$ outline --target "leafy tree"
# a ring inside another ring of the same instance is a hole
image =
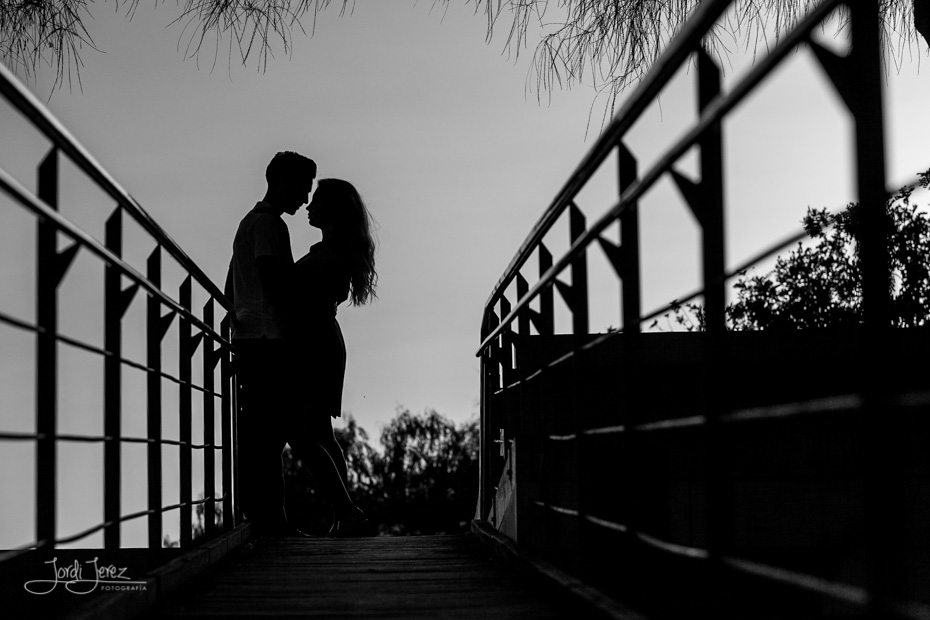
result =
[[[478,424],[475,420],[459,427],[433,410],[418,416],[403,409],[382,432],[380,440],[384,453],[381,470],[384,516],[392,533],[421,534],[460,531],[466,528],[472,517],[478,490]]]
[[[803,221],[805,230],[816,243],[812,246],[799,245],[786,258],[779,257],[773,270],[765,275],[742,276],[736,284],[737,300],[726,308],[729,321],[733,329],[794,329],[855,326],[861,322],[861,272],[857,238],[859,232],[861,207],[854,202],[833,216],[825,210],[809,210]],[[891,277],[891,316],[894,327],[916,327],[926,325],[930,319],[930,217],[910,200],[915,186],[901,188],[885,203],[888,216],[886,236]],[[926,188],[930,185],[930,170],[920,175],[918,186]]]
[[[505,49],[519,54],[532,38],[540,37],[533,59],[539,92],[588,81],[609,98],[609,110],[623,89],[643,76],[701,0],[465,0],[486,17],[488,41],[498,27],[506,29]],[[230,57],[238,55],[243,63],[256,55],[260,66],[266,66],[271,47],[279,40],[288,54],[292,46],[292,31],[313,32],[318,14],[330,6],[333,0],[185,0],[179,3],[180,14],[173,23],[181,26],[188,56],[198,56],[205,42],[214,40],[217,52],[224,36]],[[95,47],[82,19],[90,15],[92,0],[11,0],[0,4],[0,57],[31,72],[43,58],[56,67],[59,83],[80,67],[82,46]],[[727,37],[746,49],[766,45],[770,27],[776,38],[808,11],[817,0],[736,0],[732,11],[705,43],[712,52],[725,57],[729,52]],[[930,7],[922,0],[881,0],[884,46],[900,62],[920,37],[930,38]],[[129,16],[135,13],[140,0],[122,0]],[[340,15],[355,7],[355,0],[341,0]],[[433,4],[448,6],[452,0],[433,0]]]
[[[347,415],[345,428],[334,428],[337,441],[344,453],[348,469],[349,484],[353,487],[360,490],[364,495],[370,495],[379,481],[379,476],[376,470],[379,462],[379,454],[368,444],[369,438],[367,432],[359,426],[352,415]]]
[[[728,327],[735,330],[784,330],[855,326],[861,323],[861,270],[857,241],[861,209],[856,202],[835,214],[809,208],[803,220],[804,227],[814,244],[799,243],[787,256],[777,258],[773,269],[762,275],[741,273],[735,284],[736,300],[726,308]],[[930,188],[930,170],[920,174],[916,184],[899,189],[886,202],[887,223],[886,238],[889,257],[891,310],[892,325],[900,328],[930,325],[930,215],[911,200],[916,188]],[[702,330],[704,326],[703,308],[700,304],[673,305],[665,319],[689,331]]]

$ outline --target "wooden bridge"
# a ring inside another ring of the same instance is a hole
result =
[[[719,69],[700,44],[727,9],[731,0],[704,0],[532,229],[487,301],[481,331],[481,468],[475,520],[466,536],[257,539],[242,520],[236,492],[236,395],[227,319],[215,320],[230,304],[196,264],[5,68],[0,68],[0,92],[51,145],[33,192],[7,171],[0,171],[0,193],[36,221],[35,318],[0,313],[0,328],[34,337],[35,423],[31,430],[0,429],[0,446],[28,446],[35,471],[34,537],[23,545],[0,552],[0,599],[5,613],[81,618],[186,616],[648,618],[930,618],[930,379],[926,330],[891,329],[887,246],[883,230],[886,195],[878,1],[823,0],[733,87],[723,92]],[[796,243],[804,233],[775,243],[746,264],[728,268],[726,257],[723,121],[794,52],[812,54],[848,109],[863,226],[857,241],[862,270],[863,324],[855,330],[772,334],[728,331],[725,313],[728,282],[747,267]],[[676,301],[703,300],[705,330],[698,333],[644,333],[641,326],[670,309],[642,310],[638,202],[662,179],[672,179],[699,226],[702,287]],[[698,120],[645,171],[623,141],[628,131],[681,67],[693,60],[696,69]],[[104,521],[82,532],[61,532],[59,448],[87,443],[103,445]],[[103,434],[60,432],[58,355],[64,346],[100,357],[103,362]],[[79,341],[58,330],[58,289],[78,251],[92,255],[103,266],[103,344]],[[100,240],[58,213],[60,163],[64,159],[115,203]],[[588,255],[597,245],[615,270],[622,307],[618,329],[592,334],[589,325]],[[595,221],[588,222],[575,200],[596,172],[612,165],[620,192]],[[128,433],[123,428],[123,372],[128,366],[145,375],[145,433]],[[850,18],[851,52],[843,57],[819,45],[812,34],[839,9]],[[127,311],[144,295],[144,361],[123,353]],[[164,450],[177,453],[179,502],[164,505]],[[142,265],[123,257],[127,229],[146,238],[150,252]],[[146,488],[146,509],[126,514],[120,493],[131,484]],[[147,548],[126,548],[123,525],[145,522]],[[145,467],[124,467],[122,449],[129,444],[145,446]],[[689,179],[676,166],[688,152],[699,152],[699,180]],[[179,548],[165,548],[166,516],[181,522]],[[548,250],[564,223],[570,248],[559,257]],[[102,531],[103,548],[61,548]],[[184,274],[176,292],[163,281],[164,264]],[[178,390],[178,410],[168,410],[161,396],[166,384]],[[556,327],[556,303],[571,317],[569,330]],[[162,436],[167,416],[178,420],[178,438]],[[674,391],[655,380],[674,374]],[[606,233],[619,222],[619,244]],[[4,505],[22,504],[21,496],[4,497]],[[759,373],[776,379],[760,385]]]
[[[4,612],[16,617],[37,614],[47,617],[93,618],[108,617],[174,618],[185,617],[213,617],[426,618],[532,618],[541,620],[579,617],[614,617],[618,604],[590,594],[578,580],[560,580],[553,568],[517,566],[522,560],[492,531],[458,535],[340,538],[252,538],[246,524],[190,552],[162,558],[160,565],[143,574],[133,573],[122,591],[103,591],[104,585],[87,583],[73,586],[76,592],[93,590],[85,598],[66,591],[63,584],[43,598],[22,590],[23,574],[44,575],[35,560],[3,573]],[[99,566],[143,567],[139,554],[126,552],[103,554]],[[87,550],[69,551],[56,551],[61,567],[75,557],[83,564],[89,557]],[[29,583],[34,592],[48,590],[52,584]]]

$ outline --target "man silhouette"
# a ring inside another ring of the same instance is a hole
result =
[[[316,173],[316,162],[294,152],[278,152],[266,168],[267,191],[264,197],[242,218],[236,233],[224,293],[232,301],[235,311],[231,321],[231,334],[236,353],[236,371],[238,382],[238,398],[239,490],[243,512],[261,534],[280,535],[289,531],[284,511],[284,488],[281,455],[285,442],[284,424],[288,405],[286,378],[288,366],[285,345],[289,307],[289,289],[294,262],[287,227],[281,216],[285,213],[292,215],[308,202]]]

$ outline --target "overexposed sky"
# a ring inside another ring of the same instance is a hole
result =
[[[484,301],[527,234],[593,143],[599,124],[599,106],[586,139],[593,92],[582,87],[538,101],[527,85],[532,48],[517,57],[502,55],[503,31],[487,45],[484,18],[456,1],[444,12],[413,0],[358,3],[352,16],[324,11],[311,38],[295,32],[291,58],[278,47],[265,72],[229,63],[223,51],[212,71],[212,49],[186,61],[172,5],[140,5],[131,22],[107,4],[96,5],[87,26],[102,54],[85,47],[80,84],[52,92],[53,71],[44,68],[28,84],[72,133],[221,287],[238,221],[264,193],[264,167],[277,150],[296,150],[317,160],[321,177],[343,177],[357,185],[379,226],[379,299],[369,307],[340,309],[339,318],[349,348],[344,407],[374,439],[400,406],[419,412],[430,407],[459,422],[478,414],[479,380],[477,350]],[[797,229],[806,207],[839,207],[852,200],[849,120],[809,54],[800,53],[725,123],[729,262],[732,266]],[[648,310],[698,286],[697,228],[670,182],[664,180],[642,204],[644,304]],[[924,45],[900,71],[888,76],[888,185],[900,184],[930,165],[930,121],[924,112],[929,93]],[[626,140],[643,170],[694,118],[693,72],[683,71]],[[0,107],[0,165],[34,188],[34,168],[46,150],[3,103]],[[23,234],[2,233],[3,312],[32,319],[31,270],[16,266]],[[100,278],[92,260],[84,277],[80,257],[74,268],[75,291],[64,290],[62,330],[93,339],[102,333],[102,318],[79,308]],[[617,283],[596,249],[590,255],[593,330],[620,323]],[[29,371],[7,356],[2,367],[6,388],[0,420],[5,429],[28,431],[33,414],[10,386],[29,386]],[[102,238],[102,223],[112,207],[95,203],[77,180],[71,194],[63,190],[61,211]],[[614,172],[609,166],[578,199],[591,220],[615,198]],[[71,406],[85,398],[86,386],[103,380],[101,369],[74,361],[80,372],[63,370],[63,401]],[[63,432],[87,432],[103,425],[98,407],[61,407]],[[288,221],[296,259],[318,238],[302,211]],[[30,346],[32,341],[1,326],[4,347]],[[144,408],[139,404],[124,422],[144,435]],[[736,55],[726,77],[730,81],[746,70],[747,59]],[[148,252],[127,242],[127,259],[142,265]],[[83,473],[63,467],[62,485],[81,484]],[[567,232],[555,231],[549,244],[554,253],[567,246]],[[11,545],[28,540],[30,526],[17,524]],[[29,462],[29,447],[16,446],[7,457]],[[0,492],[17,496],[18,482],[5,478]],[[28,216],[9,214],[32,235]],[[164,289],[175,292],[180,282],[166,275]],[[687,157],[681,170],[695,174],[694,157]],[[86,493],[102,497],[96,477]],[[2,512],[0,526],[22,517]],[[97,523],[90,511],[79,525]]]

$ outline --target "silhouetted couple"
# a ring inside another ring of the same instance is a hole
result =
[[[286,518],[281,455],[286,442],[312,470],[315,480],[321,481],[334,512],[333,535],[349,535],[367,528],[364,516],[350,498],[345,457],[335,438],[331,419],[340,416],[346,359],[345,343],[336,317],[337,306],[348,299],[355,306],[372,300],[377,279],[370,216],[356,189],[346,181],[322,178],[313,192],[317,168],[314,161],[291,151],[276,154],[266,169],[267,193],[243,218],[236,233],[225,289],[227,297],[233,302],[232,339],[236,353],[238,395],[239,492],[244,513],[262,535],[302,535]],[[314,194],[307,207],[308,224],[321,230],[323,238],[295,263],[283,214],[294,215],[309,199]]]

